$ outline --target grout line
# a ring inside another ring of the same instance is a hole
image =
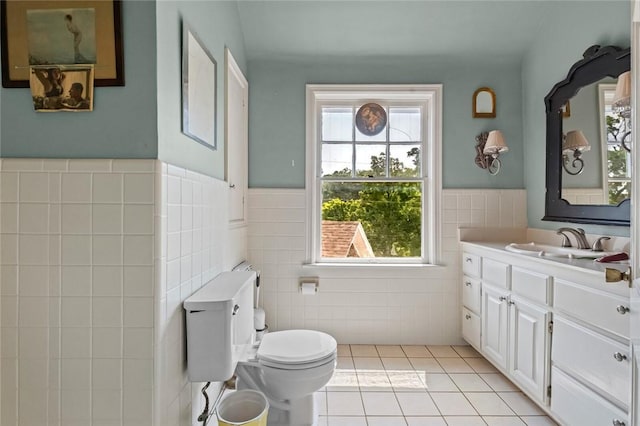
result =
[[[502,417],[509,418],[516,417],[524,423],[527,423],[521,418],[526,415],[517,414],[509,404],[501,398],[497,391],[494,390],[485,379],[468,364],[472,368],[473,372],[461,373],[453,373],[445,371],[441,373],[432,373],[446,375],[448,379],[452,381],[458,391],[436,392],[434,393],[442,393],[461,394],[467,401],[476,413],[475,415],[467,415],[471,417],[478,417],[486,425],[485,417]],[[466,393],[460,387],[451,377],[452,374],[465,374],[478,376],[491,390],[491,391],[480,392],[486,394],[496,394],[513,412],[513,414],[497,415],[488,415],[484,416],[480,414],[476,408],[467,397]],[[364,420],[367,425],[369,424],[368,419],[370,417],[402,417],[407,425],[408,424],[405,412],[400,404],[398,397],[398,395],[404,391],[397,391],[393,386],[389,378],[389,372],[394,370],[388,370],[382,362],[382,357],[378,355],[378,357],[369,356],[368,358],[378,358],[382,366],[382,370],[374,370],[385,374],[391,386],[391,390],[403,416],[387,415],[368,415],[364,404],[363,391],[358,373],[360,371],[364,373],[364,369],[358,370],[355,364],[354,358],[363,358],[343,355],[344,358],[350,358],[351,362],[353,365],[353,373],[355,375],[358,386],[358,390],[364,411],[364,416],[347,416]],[[431,394],[434,392],[428,390],[424,381],[423,383],[425,392],[433,402],[438,412],[439,416],[417,416],[420,417],[440,417],[446,424],[450,424],[446,420],[444,415],[433,399]],[[330,417],[335,417],[329,415],[328,398],[328,394],[330,391],[325,388],[324,391],[327,397],[327,423]],[[530,416],[549,417],[545,414],[533,414]],[[449,415],[445,417],[459,417],[462,415]],[[492,373],[486,373],[489,374],[494,374],[503,375],[499,372]],[[461,356],[458,359],[462,359],[466,362],[466,358]],[[414,373],[418,371],[412,365]],[[335,393],[341,391],[331,391]],[[384,391],[385,394],[390,392]],[[418,393],[417,389],[415,393]],[[438,358],[433,358],[437,360]]]

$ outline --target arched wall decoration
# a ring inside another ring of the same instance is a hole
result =
[[[488,87],[481,87],[476,90],[473,95],[473,118],[496,118],[496,96],[494,91]]]

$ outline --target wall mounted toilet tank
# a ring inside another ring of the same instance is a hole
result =
[[[255,333],[253,325],[253,294],[256,277],[255,271],[239,271],[235,272],[223,272],[205,285],[199,290],[184,301],[183,306],[186,312],[188,376],[191,382],[223,381],[232,377],[239,359],[253,343]]]

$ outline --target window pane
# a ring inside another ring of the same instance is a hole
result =
[[[352,160],[353,144],[322,144],[322,162],[321,167],[322,169],[321,176],[334,176],[351,177],[352,171]]]
[[[390,145],[390,156],[391,160],[390,167],[390,175],[394,177],[420,177],[420,145],[406,145]]]
[[[353,110],[351,107],[331,108],[326,108],[322,108],[322,139],[325,141],[352,141],[353,115]]]
[[[356,176],[367,176],[371,177],[378,176],[386,177],[386,145],[379,144],[373,145],[360,145],[356,145]]]
[[[421,257],[421,207],[422,183],[350,183],[325,181],[322,185],[322,222],[321,226],[322,246],[322,257],[362,257]]]
[[[618,204],[624,200],[630,198],[631,194],[631,182],[626,181],[613,182],[615,181],[608,181],[609,200],[609,204],[614,205]]]
[[[421,141],[421,110],[417,107],[391,107],[389,113],[389,127],[390,141],[395,142],[417,142]]]

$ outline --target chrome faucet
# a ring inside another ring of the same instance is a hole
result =
[[[568,232],[574,235],[577,245],[579,249],[590,249],[590,247],[585,234],[584,230],[580,228],[575,228],[577,229],[566,227],[562,227],[557,230],[557,235],[564,235],[563,243],[563,247],[571,247],[571,244],[568,239],[564,232]]]

